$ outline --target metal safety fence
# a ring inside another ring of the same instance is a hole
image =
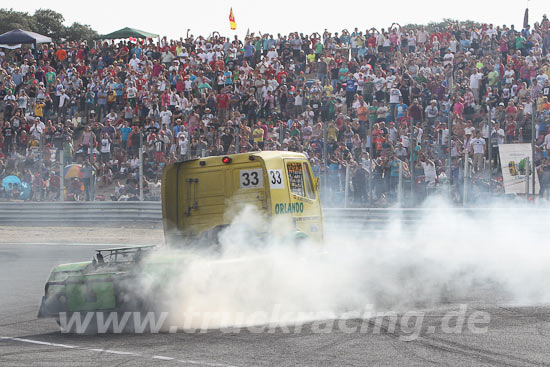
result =
[[[88,225],[122,225],[146,223],[160,224],[162,217],[161,202],[136,202],[0,202],[0,225],[40,225],[63,226]],[[324,208],[323,212],[325,223],[325,228],[329,229],[344,226],[348,228],[380,228],[391,222],[397,222],[402,225],[412,225],[420,223],[428,216],[433,220],[444,222],[448,217],[447,213],[451,211],[455,215],[462,215],[470,217],[483,217],[490,213],[498,212],[500,221],[509,219],[511,221],[523,212],[549,216],[550,208],[525,207],[525,208],[502,209],[470,208]]]

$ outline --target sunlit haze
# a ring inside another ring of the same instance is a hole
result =
[[[237,34],[242,37],[246,32],[279,33],[285,34],[295,31],[308,33],[317,32],[321,33],[326,27],[330,31],[340,31],[345,28],[351,31],[357,26],[361,31],[373,27],[381,28],[390,26],[394,21],[404,25],[408,23],[425,23],[446,18],[494,23],[495,25],[514,24],[519,28],[522,24],[524,11],[527,4],[530,10],[530,23],[541,20],[542,15],[548,11],[547,2],[542,0],[520,1],[516,2],[491,0],[487,1],[462,0],[457,2],[396,0],[387,2],[359,2],[291,1],[287,0],[269,1],[247,1],[243,0],[223,1],[217,0],[145,3],[133,1],[112,1],[98,0],[90,2],[58,1],[48,1],[28,0],[21,3],[3,4],[17,10],[31,13],[40,8],[52,9],[64,15],[67,25],[77,22],[89,25],[101,34],[105,34],[127,26],[173,38],[185,36],[187,28],[191,29],[190,33],[196,35],[206,35],[216,30],[223,35]],[[231,6],[236,17],[237,31],[230,31],[228,19]]]

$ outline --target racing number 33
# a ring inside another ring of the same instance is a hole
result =
[[[249,170],[240,170],[240,184],[241,188],[245,189],[254,188],[263,188],[263,177],[261,169],[251,169]]]
[[[269,170],[269,175],[270,185],[271,189],[284,189],[284,183],[282,170],[278,169],[272,169],[274,170]]]

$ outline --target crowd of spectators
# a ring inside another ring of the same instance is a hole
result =
[[[535,112],[536,163],[543,190],[550,181],[550,133],[550,23],[547,18],[520,30],[506,26],[449,24],[446,29],[405,28],[393,23],[390,28],[304,34],[248,34],[245,39],[223,37],[214,32],[209,38],[188,36],[179,40],[105,41],[40,45],[36,50],[23,47],[15,50],[0,49],[0,178],[14,174],[32,187],[31,200],[58,199],[60,175],[59,161],[82,164],[82,175],[73,186],[82,188],[81,199],[89,200],[94,193],[89,187],[105,187],[113,200],[134,200],[138,194],[139,148],[144,147],[143,164],[146,192],[154,192],[165,164],[195,157],[264,150],[291,150],[307,154],[316,175],[321,175],[327,202],[339,201],[346,184],[346,170],[354,205],[382,204],[396,200],[399,176],[422,194],[445,183],[459,189],[465,152],[471,157],[474,176],[487,180],[489,151],[491,149],[493,179],[500,177],[499,144],[532,141],[532,116]],[[5,187],[0,196],[11,197]]]

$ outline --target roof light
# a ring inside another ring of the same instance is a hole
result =
[[[222,158],[222,163],[227,164],[231,163],[232,159],[230,157],[226,156]]]

